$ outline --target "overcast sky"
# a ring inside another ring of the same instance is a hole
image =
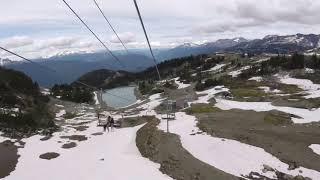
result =
[[[201,43],[224,38],[243,37],[250,39],[261,38],[266,35],[275,34],[283,35],[301,33],[311,33],[320,34],[320,0],[137,0],[151,41],[154,48],[165,47],[171,47],[186,42]],[[31,58],[53,54],[66,51],[95,51],[101,49],[95,38],[90,34],[65,5],[62,0],[2,0],[0,7],[0,45]],[[133,0],[97,0],[103,10],[123,40],[129,48],[145,48],[146,44],[133,2]],[[113,51],[122,48],[97,9],[92,0],[66,0]],[[6,57],[6,53],[0,52],[0,58]]]

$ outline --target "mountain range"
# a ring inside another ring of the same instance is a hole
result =
[[[42,86],[51,86],[56,83],[68,83],[72,82],[84,74],[91,71],[99,69],[122,70],[132,72],[137,72],[142,71],[154,64],[147,49],[140,49],[136,50],[130,50],[129,54],[119,51],[114,52],[124,65],[122,66],[106,53],[102,52],[83,52],[79,53],[75,52],[66,52],[58,54],[55,56],[42,58],[34,60],[45,66],[47,66],[57,71],[60,75],[60,77],[55,73],[44,70],[33,64],[18,62],[13,62],[8,59],[0,59],[1,65],[21,71],[30,76]],[[155,56],[159,62],[191,55],[208,54],[228,52],[239,53],[253,53],[257,54],[264,53],[284,54],[296,52],[306,53],[320,52],[320,35],[312,34],[298,34],[294,35],[287,35],[283,36],[275,35],[268,35],[261,39],[256,39],[250,40],[240,37],[229,39],[221,39],[214,42],[209,42],[202,44],[186,43],[170,49],[155,49]]]

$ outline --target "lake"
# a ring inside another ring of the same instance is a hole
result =
[[[128,106],[133,104],[136,103],[137,99],[134,92],[135,87],[131,86],[126,86],[128,87],[121,87],[108,90],[103,93],[102,98],[105,103],[109,106],[116,109]],[[113,96],[114,94],[116,96]],[[121,97],[123,98],[118,98]],[[126,99],[121,99],[124,98]],[[111,95],[112,93],[113,95]],[[117,96],[119,97],[116,97]]]

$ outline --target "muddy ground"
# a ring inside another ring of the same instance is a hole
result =
[[[290,122],[290,115],[273,111],[274,112],[261,112],[238,110],[231,110],[227,111],[219,111],[211,113],[207,113],[195,114],[199,121],[198,125],[200,129],[216,137],[232,139],[248,144],[259,147],[272,154],[284,162],[289,164],[292,168],[300,166],[320,171],[320,156],[316,154],[308,147],[312,144],[320,144],[320,123],[300,124],[294,124]]]
[[[18,147],[14,145],[11,141],[7,141],[0,143],[0,179],[5,177],[9,175],[11,172],[15,170],[16,165],[18,162],[19,155],[18,154]]]
[[[148,123],[137,132],[136,143],[138,148],[143,156],[150,159],[152,161],[161,164],[160,171],[166,174],[175,179],[180,180],[210,180],[214,179],[225,180],[240,179],[232,175],[228,174],[209,165],[199,160],[194,157],[186,150],[182,146],[180,140],[178,136],[174,134],[168,134],[161,131],[157,129],[157,125],[159,124],[159,120],[154,119]]]

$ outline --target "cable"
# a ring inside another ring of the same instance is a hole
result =
[[[156,59],[152,50],[148,36],[143,22],[139,9],[138,5],[136,1],[137,0],[134,0],[134,2],[139,18],[144,32],[149,48],[151,54],[154,61],[155,65],[158,75],[159,80],[161,81],[161,78],[157,64],[158,64]]]
[[[122,45],[126,51],[128,54],[129,52],[127,48],[124,44],[123,42],[117,33],[108,19],[100,7],[96,0],[93,0],[95,4],[106,21],[114,33],[118,39],[119,41]]]
[[[102,45],[109,53],[111,56],[117,60],[119,64],[121,64],[122,67],[125,67],[123,63],[121,63],[121,62],[112,52],[105,44],[91,29],[81,18],[71,7],[65,0],[62,0],[66,5],[73,13],[82,23],[95,37]]]
[[[42,65],[36,62],[26,58],[13,52],[2,47],[0,47],[0,49],[5,51],[24,60],[33,64],[37,65],[42,68],[48,70],[49,70],[55,73],[60,77],[62,76],[55,70],[49,67],[45,66]],[[75,82],[96,90],[100,90],[98,88],[87,84],[82,82],[78,80],[75,81]],[[132,101],[126,98],[116,95],[113,94],[108,92],[104,92],[112,96],[119,98],[123,100],[125,100],[131,103]]]

